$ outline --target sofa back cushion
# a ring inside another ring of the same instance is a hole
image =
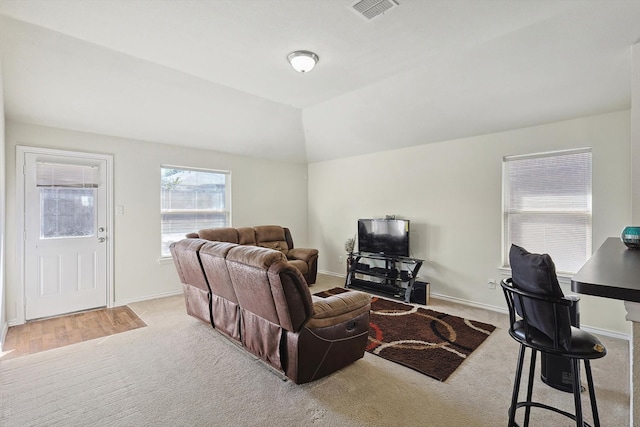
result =
[[[239,240],[238,243],[242,245],[249,245],[256,246],[256,241],[255,232],[252,227],[240,227],[242,228],[237,228]]]
[[[234,243],[242,245],[247,245],[258,246],[267,248],[277,250],[287,255],[289,250],[294,248],[290,230],[276,225],[265,225],[267,226],[245,227],[236,228],[226,227],[228,228],[205,229],[199,230],[198,233],[189,233],[186,237],[197,237],[207,240]]]
[[[279,226],[271,225],[259,226],[254,227],[256,242],[257,246],[263,247],[280,251],[284,254],[287,255],[289,248],[286,238],[284,228]]]
[[[227,267],[241,308],[285,329],[291,331],[296,331],[300,329],[308,317],[312,315],[312,303],[310,293],[303,277],[299,271],[289,263],[283,253],[270,249],[254,246],[238,246],[231,249],[227,255]]]
[[[198,233],[199,238],[211,241],[216,241],[234,243],[239,243],[238,231],[234,228],[228,227],[226,228],[212,228],[199,230]]]
[[[235,303],[238,302],[227,268],[225,259],[228,253],[236,244],[224,242],[214,241],[204,244],[200,250],[200,258],[212,293]]]
[[[240,307],[277,325],[280,323],[272,293],[268,275],[268,270],[271,265],[278,262],[285,263],[286,259],[282,253],[255,246],[246,246],[240,245],[234,247],[228,252],[226,260],[228,270]]]
[[[194,286],[204,291],[209,292],[209,287],[201,266],[200,258],[198,253],[202,246],[206,244],[207,240],[197,239],[184,239],[170,245],[170,249],[181,283]]]

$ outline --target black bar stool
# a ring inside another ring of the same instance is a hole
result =
[[[575,420],[578,427],[592,427],[584,421],[581,402],[580,371],[580,359],[584,364],[594,423],[594,427],[600,426],[592,375],[590,360],[605,357],[606,349],[596,337],[570,325],[569,308],[575,301],[561,296],[550,295],[541,288],[541,292],[533,292],[519,289],[518,283],[514,283],[512,279],[505,279],[501,283],[508,306],[510,323],[509,334],[520,343],[520,347],[508,424],[509,427],[518,426],[515,422],[516,410],[525,406],[524,427],[529,425],[530,411],[532,407],[547,409],[563,415]],[[575,414],[544,404],[532,401],[532,394],[537,351],[550,355],[559,356],[569,359],[571,363],[572,384],[575,406]],[[526,401],[518,402],[519,390],[526,347],[532,349]]]

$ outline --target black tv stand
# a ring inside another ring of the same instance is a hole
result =
[[[416,278],[424,260],[399,256],[392,256],[383,254],[365,253],[357,252],[350,257],[345,284],[345,288],[359,288],[378,292],[390,295],[396,298],[400,298],[409,304]],[[377,267],[365,261],[384,261],[384,267]]]

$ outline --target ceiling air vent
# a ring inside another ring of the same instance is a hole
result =
[[[380,16],[388,10],[398,6],[398,3],[394,0],[359,0],[351,5],[352,10],[358,15],[364,19],[368,21]]]

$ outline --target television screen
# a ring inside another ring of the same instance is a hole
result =
[[[376,253],[392,256],[400,256],[409,257],[409,220],[387,219],[358,219],[358,247],[361,252]]]

